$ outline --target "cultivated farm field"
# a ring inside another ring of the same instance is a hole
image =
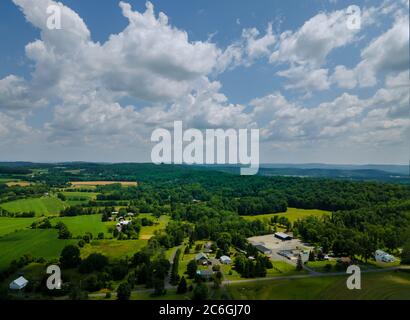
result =
[[[120,184],[123,186],[137,186],[137,182],[127,181],[76,181],[74,182],[70,182],[72,186],[73,187],[78,188],[86,186],[101,186],[113,184]]]

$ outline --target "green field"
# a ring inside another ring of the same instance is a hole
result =
[[[288,208],[286,212],[287,213],[278,213],[266,214],[250,216],[244,216],[242,217],[249,221],[258,220],[265,220],[263,219],[270,220],[273,216],[277,216],[279,217],[283,216],[288,218],[290,222],[294,222],[300,219],[302,219],[309,216],[314,216],[318,217],[323,216],[330,215],[330,212],[321,210],[311,209],[306,209]]]
[[[81,249],[81,255],[83,258],[86,257],[92,253],[100,253],[105,255],[111,259],[119,259],[127,257],[125,256],[131,257],[138,251],[142,249],[148,242],[144,240],[95,240]]]
[[[54,215],[58,215],[60,211],[64,208],[64,203],[60,199],[50,196],[45,197],[35,198],[23,199],[4,203],[0,204],[1,207],[10,212],[16,213],[21,212],[27,212],[34,211],[37,216],[46,215],[44,216]]]
[[[410,299],[410,274],[402,272],[388,272],[384,273],[374,273],[362,274],[362,290],[348,290],[346,286],[346,276],[312,277],[300,279],[296,279],[257,281],[248,283],[232,284],[228,286],[227,290],[232,299],[245,300],[283,300],[287,299],[306,300],[340,300],[351,299],[355,300],[390,299]]]
[[[16,218],[0,217],[0,237],[18,230],[29,228],[33,222],[37,220],[37,218]]]
[[[99,233],[103,232],[105,236],[111,238],[112,234],[108,232],[108,228],[115,224],[112,222],[101,222],[102,214],[96,214],[94,215],[86,215],[71,217],[59,217],[52,220],[53,225],[60,221],[67,225],[68,229],[72,233],[73,237],[82,236],[88,232],[92,233],[95,239]]]
[[[74,206],[79,205],[86,203],[91,200],[95,200],[98,193],[92,192],[71,192],[65,191],[61,193],[66,197],[66,200],[70,206]]]
[[[73,240],[61,240],[57,239],[57,230],[53,229],[47,230],[29,230],[21,231],[4,236],[0,240],[0,269],[7,267],[13,259],[17,259],[26,254],[30,254],[34,257],[38,258],[42,257],[48,260],[51,259],[58,258],[63,248],[68,244],[77,242]]]
[[[140,239],[145,240],[147,240],[151,238],[157,230],[164,230],[169,222],[170,218],[169,216],[162,216],[158,219],[149,214],[141,214],[138,216],[139,218],[146,217],[155,221],[155,224],[152,226],[145,226],[141,228],[140,235]]]

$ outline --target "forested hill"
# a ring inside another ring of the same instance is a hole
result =
[[[208,201],[217,196],[223,199],[225,208],[243,214],[258,214],[284,211],[288,207],[324,209],[331,211],[357,209],[366,206],[410,199],[410,186],[406,185],[372,182],[337,180],[339,179],[289,177],[273,176],[241,176],[213,170],[207,168],[169,165],[137,164],[104,164],[82,163],[68,163],[55,165],[41,166],[39,170],[32,164],[28,167],[19,167],[20,170],[27,169],[33,170],[34,174],[23,176],[26,181],[45,184],[50,187],[59,186],[66,186],[69,181],[93,181],[97,180],[120,181],[138,181],[140,189],[152,189],[154,193],[159,190],[169,195],[175,194],[183,203],[195,200]],[[122,194],[117,194],[111,196],[113,200],[125,199],[129,196],[128,192],[136,192],[133,188],[121,190]],[[17,186],[13,192],[19,192]],[[10,187],[2,192],[10,191]]]

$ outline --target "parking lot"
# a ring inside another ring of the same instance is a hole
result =
[[[260,244],[264,246],[272,251],[272,253],[267,255],[273,260],[282,261],[288,262],[286,263],[296,264],[296,260],[291,260],[283,256],[278,254],[279,251],[290,250],[290,251],[297,250],[308,249],[312,249],[312,247],[308,245],[303,243],[300,239],[294,239],[286,241],[283,241],[277,238],[272,234],[268,234],[270,235],[259,236],[248,238],[249,242],[255,245]]]

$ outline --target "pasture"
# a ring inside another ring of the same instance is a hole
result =
[[[92,253],[100,253],[106,255],[110,260],[115,260],[127,257],[132,257],[135,253],[143,248],[148,242],[144,240],[94,240],[81,249],[81,255],[83,259],[88,256]]]
[[[102,232],[107,237],[112,237],[112,234],[108,232],[109,226],[114,226],[114,222],[101,222],[102,214],[96,214],[94,215],[86,215],[70,217],[59,217],[52,220],[53,225],[60,221],[64,223],[68,228],[68,230],[72,233],[73,237],[82,236],[88,232],[92,233],[93,238],[97,238],[98,234]]]
[[[330,212],[322,210],[312,209],[306,209],[288,208],[286,212],[284,213],[279,213],[265,214],[250,216],[243,216],[243,218],[249,221],[258,220],[269,220],[273,217],[275,216],[282,217],[282,216],[287,218],[292,223],[300,219],[302,219],[309,216],[313,216],[320,217],[330,215]]]
[[[11,261],[20,258],[25,254],[29,254],[36,258],[44,258],[48,260],[59,258],[62,249],[67,245],[78,242],[75,240],[58,240],[57,230],[53,229],[49,229],[47,230],[26,230],[12,233],[0,238],[0,269],[8,267]]]
[[[245,300],[316,300],[367,300],[410,299],[410,273],[398,272],[386,272],[382,273],[368,273],[362,274],[362,290],[349,290],[346,286],[346,276],[313,277],[298,279],[291,279],[258,281],[246,283],[230,284],[227,288],[228,293],[232,299]]]
[[[15,231],[29,228],[33,222],[37,220],[37,218],[18,218],[0,217],[0,237],[15,232]]]
[[[0,207],[10,212],[16,213],[23,212],[29,212],[34,211],[36,214],[36,216],[41,216],[43,215],[47,216],[54,215],[58,215],[63,208],[65,207],[63,202],[59,199],[55,197],[51,196],[45,196],[47,197],[34,198],[22,199],[4,203],[0,204]]]

